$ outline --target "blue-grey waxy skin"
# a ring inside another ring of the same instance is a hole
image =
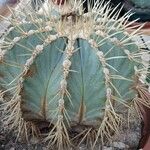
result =
[[[53,120],[54,122],[57,120],[56,113],[58,106],[58,102],[60,98],[59,92],[60,90],[60,83],[63,78],[63,71],[62,64],[65,57],[65,52],[68,40],[67,37],[60,37],[44,47],[43,51],[36,57],[33,63],[30,67],[28,73],[24,77],[23,85],[22,89],[20,93],[22,101],[21,105],[22,115],[25,120],[47,121],[49,122]],[[102,119],[104,113],[105,103],[107,98],[106,93],[105,77],[102,65],[94,49],[86,39],[77,38],[74,45],[74,49],[79,49],[71,56],[71,66],[70,70],[69,75],[67,79],[67,89],[70,94],[70,100],[65,94],[65,108],[69,116],[70,120],[77,123],[81,121],[78,117],[79,109],[82,102],[85,108],[84,115],[82,122],[90,122],[94,120],[98,122]],[[119,79],[111,79],[112,83],[111,88],[115,97],[117,97],[127,103],[131,101],[135,97],[136,93],[132,88],[133,84],[134,84],[133,80],[135,73],[134,66],[139,64],[128,59],[123,49],[127,49],[131,52],[139,51],[137,45],[120,47],[108,39],[106,39],[106,42],[101,46],[97,48],[98,51],[102,51],[105,55],[110,49],[110,48],[114,47],[111,52],[106,55],[107,63],[113,67],[108,67],[111,75],[116,75],[121,76],[129,80]],[[16,84],[18,80],[13,80],[22,72],[24,64],[30,57],[36,45],[40,45],[43,41],[38,37],[42,34],[42,37],[46,37],[46,35],[52,33],[44,33],[43,33],[35,34],[20,40],[5,54],[4,59],[0,66],[0,88],[5,89],[12,87]],[[15,28],[7,36],[8,41],[17,37],[21,35]],[[30,24],[26,24],[22,26],[24,30],[28,31],[31,29],[37,29],[34,25]],[[100,36],[98,37],[93,33],[90,37],[94,39],[100,39],[96,42],[98,42],[104,38]],[[123,33],[121,33],[114,36],[121,40]],[[123,56],[127,58],[114,58],[118,56]],[[14,82],[8,86],[9,82],[14,81]],[[13,91],[9,94],[13,95],[15,91]]]

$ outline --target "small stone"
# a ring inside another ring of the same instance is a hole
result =
[[[1,147],[5,147],[5,145],[1,145]]]
[[[108,147],[104,146],[103,149],[104,150],[113,150],[113,148],[112,147]]]
[[[81,145],[79,148],[79,150],[86,150],[87,149],[85,145]]]
[[[30,140],[31,144],[35,144],[39,143],[39,139],[36,137],[32,137]]]
[[[13,147],[8,150],[15,150],[15,148]]]
[[[121,142],[113,142],[113,147],[115,148],[124,149],[128,147],[128,146]]]

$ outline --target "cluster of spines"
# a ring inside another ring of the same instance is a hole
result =
[[[118,129],[121,118],[115,111],[113,105],[112,100],[113,102],[112,98],[111,81],[111,77],[110,72],[106,65],[106,62],[105,57],[102,51],[97,51],[97,53],[96,53],[98,57],[100,62],[102,65],[102,67],[105,79],[106,96],[105,109],[104,118],[101,124],[98,132],[98,136],[96,137],[101,137],[103,143],[103,135],[108,136],[108,140],[111,136],[107,131],[106,126],[110,127],[112,131],[118,132]]]
[[[57,117],[58,117],[56,124],[55,123],[54,127],[49,134],[46,139],[47,142],[47,140],[49,141],[49,145],[52,145],[57,143],[58,147],[58,149],[62,149],[62,147],[67,147],[70,143],[69,135],[68,134],[67,129],[64,123],[64,120],[67,121],[69,127],[69,120],[67,112],[65,108],[65,103],[64,98],[66,94],[69,99],[70,99],[70,104],[71,102],[70,95],[68,91],[67,90],[67,78],[69,74],[71,65],[71,60],[70,60],[74,52],[74,45],[75,39],[71,39],[73,38],[69,39],[68,39],[65,51],[64,52],[64,58],[62,64],[63,76],[61,82],[60,80],[60,85],[59,96],[60,98],[58,102],[58,109],[57,113],[58,113]],[[56,132],[53,131],[56,130]]]

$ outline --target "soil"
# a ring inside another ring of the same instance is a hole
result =
[[[114,135],[113,139],[111,142],[111,143],[105,145],[104,147],[100,148],[100,144],[99,146],[97,145],[95,149],[96,150],[137,150],[138,145],[140,137],[141,128],[141,124],[139,119],[138,118],[134,118],[130,123],[130,127],[124,122],[121,128],[119,135]],[[19,138],[16,142],[16,137],[14,133],[12,132],[8,132],[8,130],[5,130],[5,128],[2,123],[2,121],[0,121],[0,150],[47,150],[47,143],[41,142],[43,141],[37,138],[30,138],[28,143],[20,139]],[[84,145],[79,145],[81,146],[75,149],[77,150],[90,150],[83,144]],[[0,115],[1,117],[1,113]]]

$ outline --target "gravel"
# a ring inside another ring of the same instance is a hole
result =
[[[95,150],[137,150],[138,143],[140,138],[140,130],[141,128],[140,121],[136,119],[135,120],[131,122],[131,124],[130,129],[128,126],[127,128],[127,123],[125,123],[123,124],[119,135],[115,135],[112,142],[108,144],[101,148],[98,148],[101,146],[96,146]],[[0,150],[47,150],[47,143],[42,142],[42,140],[37,138],[33,138],[33,137],[29,139],[29,143],[28,144],[23,141],[20,139],[17,141],[16,142],[15,136],[13,132],[4,131],[4,128],[1,121],[0,123]],[[76,150],[90,150],[83,144],[79,146],[81,147],[76,148]]]

